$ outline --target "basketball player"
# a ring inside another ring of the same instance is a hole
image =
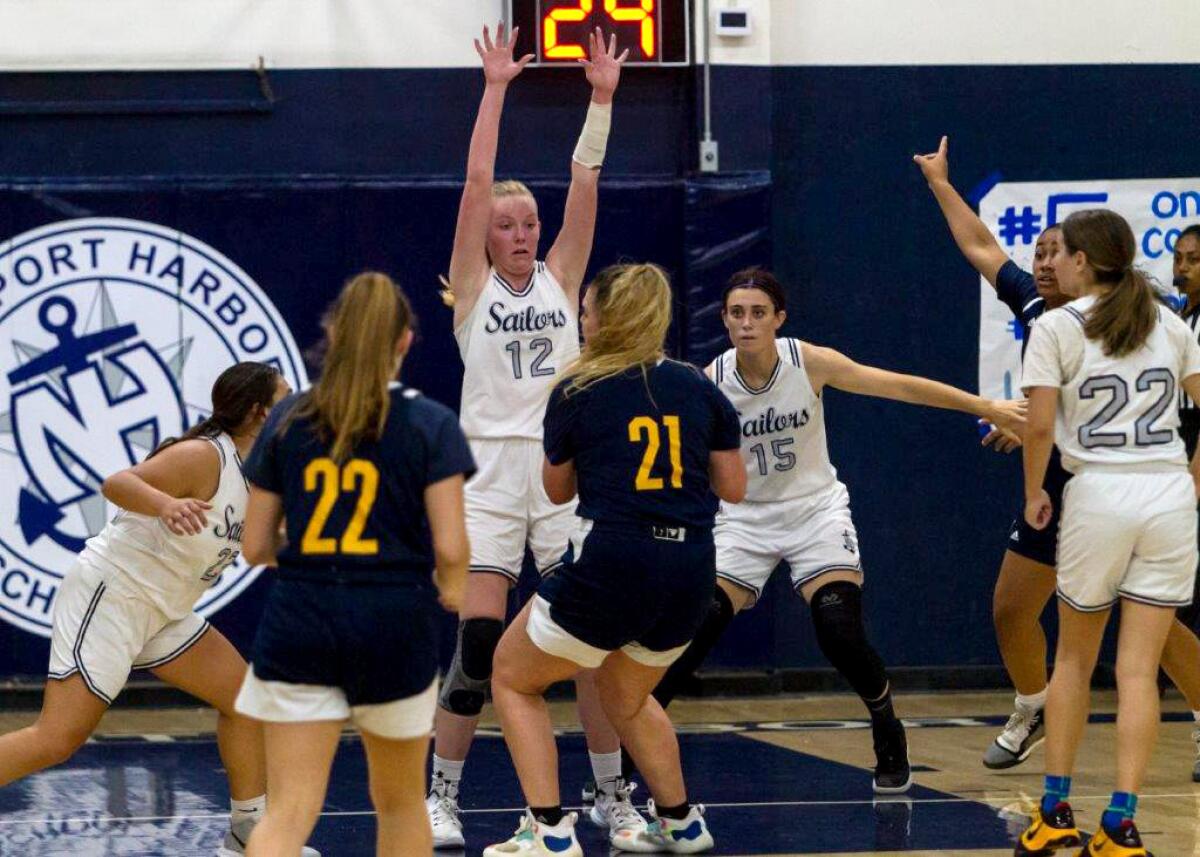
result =
[[[1001,656],[1016,688],[1015,712],[984,754],[983,764],[995,770],[1021,764],[1044,739],[1043,711],[1047,684],[1047,644],[1040,617],[1054,591],[1059,510],[1062,506],[1062,492],[1071,476],[1062,466],[1058,449],[1053,447],[1047,468],[1045,487],[1052,500],[1053,515],[1041,531],[1030,526],[1019,513],[1014,520],[994,593],[993,615]],[[999,298],[1009,307],[1022,331],[1023,347],[1027,347],[1035,321],[1045,312],[1063,305],[1070,299],[1058,286],[1052,261],[1061,237],[1061,225],[1051,225],[1037,238],[1032,274],[1021,270],[1006,254],[988,228],[955,190],[948,179],[948,140],[943,136],[937,152],[915,157],[963,255],[996,290]],[[1187,624],[1180,622],[1173,626],[1164,652],[1163,667],[1184,694],[1196,720],[1200,722],[1200,642]],[[984,440],[1007,452],[1018,444],[994,432]],[[1192,779],[1200,778],[1200,727],[1192,731],[1197,750]]]
[[[500,25],[493,43],[486,28],[476,47],[483,63],[486,84],[471,142],[449,273],[456,337],[465,368],[460,417],[480,470],[466,488],[467,525],[471,543],[471,572],[460,620],[457,648],[439,700],[431,790],[427,802],[437,847],[463,847],[464,840],[457,799],[463,767],[490,682],[493,653],[502,633],[509,591],[519,576],[527,543],[543,577],[558,568],[574,525],[573,507],[552,505],[541,484],[542,418],[549,392],[564,367],[579,356],[577,314],[579,292],[591,250],[596,216],[599,172],[604,159],[614,94],[625,55],[616,56],[615,39],[606,46],[599,30],[590,37],[590,60],[582,61],[593,95],[574,155],[562,229],[543,261],[537,259],[540,230],[537,202],[520,182],[493,182],[499,124],[506,88],[531,58],[513,59],[513,42]],[[619,739],[604,719],[589,676],[577,680],[581,719],[586,730],[594,776],[600,785],[593,820],[607,824],[613,834],[645,829],[645,822],[622,793]]]
[[[386,275],[368,272],[351,279],[341,292],[326,329],[329,344],[319,381],[309,390],[280,404],[262,433],[246,469],[252,485],[244,539],[246,554],[254,562],[279,566],[278,577],[256,635],[251,666],[237,699],[237,710],[265,722],[269,801],[266,816],[251,838],[248,853],[254,857],[290,856],[313,828],[322,806],[331,763],[345,722],[350,719],[361,732],[368,763],[371,798],[378,818],[377,855],[418,855],[432,852],[431,832],[423,803],[424,770],[436,699],[438,599],[450,611],[461,604],[468,554],[462,495],[464,480],[475,468],[454,413],[394,381],[412,341],[412,314],[407,298]],[[286,518],[286,541],[281,544],[280,524]]]
[[[1114,212],[1097,209],[1073,213],[1062,225],[1062,239],[1051,260],[1063,291],[1081,296],[1037,322],[1026,358],[1022,383],[1031,398],[1024,453],[1026,521],[1036,529],[1046,526],[1053,510],[1042,480],[1055,440],[1073,477],[1064,494],[1058,551],[1059,639],[1048,693],[1045,790],[1035,817],[1016,845],[1016,855],[1046,855],[1081,844],[1068,799],[1075,756],[1088,715],[1091,677],[1112,606],[1122,602],[1118,644],[1117,789],[1084,853],[1093,857],[1147,856],[1134,822],[1138,791],[1156,739],[1160,715],[1156,675],[1175,609],[1191,602],[1197,565],[1197,493],[1200,488],[1200,459],[1194,458],[1189,472],[1174,399],[1181,385],[1193,399],[1200,398],[1200,348],[1187,325],[1158,303],[1146,277],[1133,267],[1137,243],[1127,222]]]
[[[247,665],[227,639],[192,609],[199,598],[239,555],[248,493],[240,462],[250,449],[274,403],[288,393],[287,384],[275,369],[263,363],[243,362],[222,371],[211,390],[212,414],[179,437],[165,441],[144,461],[105,479],[102,494],[120,510],[98,535],[88,540],[75,565],[66,574],[55,600],[49,674],[42,710],[34,725],[0,737],[0,786],[69,759],[91,734],[134,668],[151,670],[155,676],[218,709],[217,749],[230,782],[233,822],[218,853],[223,857],[242,854],[249,834],[264,812],[266,777],[261,726],[235,713],[234,701]],[[317,855],[312,849],[302,849],[303,835],[289,854]]]
[[[735,273],[724,291],[722,317],[734,347],[717,358],[705,371],[736,407],[741,421],[742,451],[749,484],[744,504],[722,506],[715,527],[718,587],[711,609],[689,650],[674,664],[654,694],[665,706],[699,665],[737,612],[755,603],[774,568],[784,559],[790,564],[793,586],[809,603],[816,636],[823,653],[859,695],[870,712],[877,763],[873,788],[880,793],[902,793],[910,787],[911,775],[903,726],[893,711],[890,686],[883,662],[868,640],[863,623],[861,597],[863,574],[847,491],[829,461],[821,393],[826,386],[849,392],[974,413],[1007,430],[1020,428],[1024,403],[985,400],[937,382],[859,365],[836,351],[776,335],[786,318],[785,289],[772,274],[758,267]]]
[[[484,857],[551,854],[583,857],[574,832],[575,813],[564,814],[559,795],[555,741],[543,694],[550,684],[594,668],[606,712],[646,779],[653,798],[648,805],[653,824],[637,836],[612,839],[618,850],[698,853],[714,846],[699,805],[689,804],[680,767],[678,743],[668,717],[649,694],[670,663],[685,649],[709,608],[715,579],[712,527],[718,496],[737,503],[745,492],[745,474],[739,458],[739,423],[731,404],[694,367],[664,359],[664,342],[671,319],[671,291],[665,274],[654,265],[640,264],[606,269],[586,291],[583,307],[584,352],[557,383],[545,415],[544,485],[551,500],[564,505],[579,495],[578,522],[570,563],[545,581],[504,635],[496,652],[493,691],[495,706],[529,807],[512,839],[484,850]]]

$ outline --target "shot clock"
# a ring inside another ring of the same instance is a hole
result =
[[[608,36],[615,35],[617,40],[617,54],[629,49],[626,65],[672,66],[687,65],[690,61],[689,9],[691,0],[509,0],[509,22],[520,29],[514,55],[535,54],[534,65],[576,67],[576,60],[585,57],[588,34],[598,27]]]

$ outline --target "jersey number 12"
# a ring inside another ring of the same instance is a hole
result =
[[[659,423],[647,416],[640,416],[631,420],[628,425],[628,438],[631,443],[641,443],[644,436],[647,446],[635,480],[636,491],[655,491],[664,489],[664,478],[651,476],[661,445],[661,437]],[[671,468],[671,488],[682,488],[683,469],[681,454],[681,435],[679,417],[675,415],[662,416],[662,425],[666,428]]]

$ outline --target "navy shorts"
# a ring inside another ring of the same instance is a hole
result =
[[[441,612],[432,583],[418,581],[397,583],[296,580],[285,578],[277,580],[270,592],[254,643],[252,659],[254,673],[260,680],[341,688],[351,706],[380,704],[414,696],[428,689],[438,669],[437,619]]]
[[[550,603],[550,617],[573,637],[599,649],[613,652],[632,642],[654,651],[667,651],[691,642],[713,602],[716,575],[715,552],[711,529],[689,529],[681,542],[664,537],[679,531],[658,527],[661,537],[656,539],[652,525],[607,525],[598,521],[581,541],[572,539],[573,549],[563,567],[543,581],[537,593]]]
[[[1044,530],[1036,530],[1025,522],[1023,509],[1019,512],[1010,529],[1008,550],[1018,555],[1048,566],[1055,567],[1057,563],[1057,543],[1064,488],[1072,475],[1062,467],[1060,455],[1056,446],[1051,454],[1043,484],[1052,502],[1052,517]]]

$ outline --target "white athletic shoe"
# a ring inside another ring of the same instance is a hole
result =
[[[575,835],[574,826],[578,813],[566,813],[558,825],[552,826],[538,822],[528,809],[522,818],[518,829],[509,840],[484,848],[483,857],[511,857],[511,855],[537,855],[537,857],[583,857],[584,853]]]
[[[1195,748],[1195,758],[1192,775],[1193,782],[1200,782],[1200,724],[1193,728],[1191,735]]]
[[[670,853],[693,854],[713,849],[715,843],[703,817],[704,805],[692,804],[688,816],[681,820],[659,817],[653,800],[649,800],[647,806],[648,812],[651,817],[648,834],[657,838],[659,850]]]
[[[1045,740],[1044,709],[1029,709],[1018,704],[1002,732],[993,742],[984,755],[982,764],[991,769],[1006,769],[1021,764]]]
[[[217,852],[217,857],[242,857],[245,853],[246,844],[249,840],[250,834],[257,822],[253,819],[247,819],[232,824]],[[321,857],[320,853],[314,849],[305,846],[300,850],[301,857]]]
[[[610,842],[613,847],[621,851],[651,853],[659,851],[661,846],[661,837],[649,834],[649,824],[632,804],[630,797],[637,786],[636,782],[627,784],[619,777],[615,782],[614,792],[610,794],[598,788],[588,817],[594,824],[608,829]]]
[[[439,776],[435,776],[430,793],[427,795],[425,803],[432,831],[434,849],[461,849],[465,847],[465,840],[457,801],[458,787],[457,783],[447,783]]]

